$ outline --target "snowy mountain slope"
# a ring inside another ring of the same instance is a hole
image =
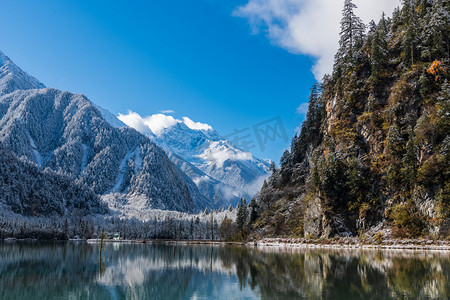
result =
[[[38,165],[40,169],[48,168],[71,177],[79,184],[90,188],[98,195],[113,193],[120,193],[124,198],[133,199],[138,196],[146,200],[145,207],[149,209],[162,209],[192,212],[214,206],[198,190],[195,184],[176,166],[168,159],[163,150],[137,131],[128,127],[119,128],[122,124],[117,120],[111,127],[109,118],[105,111],[100,111],[85,96],[43,87],[39,82],[25,73],[2,55],[1,59],[4,67],[0,83],[3,93],[0,97],[0,143],[10,149],[18,156],[22,156]]]
[[[91,214],[103,214],[107,212],[106,205],[100,201],[99,197],[93,193],[90,189],[76,183],[73,183],[70,178],[56,173],[48,169],[42,171],[34,164],[19,159],[8,149],[0,145],[0,171],[2,182],[7,184],[0,184],[0,203],[4,209],[20,215],[29,216],[61,216],[68,215],[68,212],[80,215]]]
[[[5,55],[0,51],[0,96],[12,92],[16,90],[23,90],[43,88],[46,87],[35,78],[29,75],[17,66]]]
[[[103,119],[109,123],[112,126],[116,128],[120,128],[128,126],[121,121],[113,114],[107,110],[95,104],[94,103],[95,108],[101,113]]]
[[[144,118],[133,112],[130,112],[126,115],[119,115],[119,119],[124,123],[148,135],[168,153],[169,158],[183,170],[197,185],[203,195],[222,205],[236,204],[240,197],[251,198],[261,187],[264,179],[268,176],[269,163],[254,157],[250,153],[240,150],[218,134],[211,126],[197,122],[185,117],[181,120],[176,119],[171,116],[159,114]]]

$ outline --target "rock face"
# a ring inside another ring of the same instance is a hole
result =
[[[304,230],[304,236],[312,236],[316,237],[320,236],[324,233],[323,220],[323,213],[322,215],[323,210],[320,203],[320,199],[316,198],[310,201],[306,207],[304,219],[305,219]]]
[[[408,35],[412,26],[419,28],[418,32],[427,32],[429,26],[435,26],[432,32],[444,32],[450,34],[449,22],[430,24],[430,20],[439,16],[449,16],[450,6],[439,1],[429,2],[424,1],[412,10],[405,8],[396,12],[392,18],[380,20],[379,24],[372,24],[371,30],[360,38],[357,44],[347,48],[342,44],[336,59],[333,75],[324,77],[323,83],[314,85],[309,101],[309,109],[300,133],[293,138],[291,149],[285,152],[281,160],[281,167],[274,172],[264,185],[258,197],[261,207],[258,234],[272,235],[280,228],[284,229],[280,234],[330,237],[374,233],[374,227],[398,237],[416,237],[423,235],[449,237],[450,195],[450,91],[449,54],[441,44],[437,45],[424,37],[414,48],[422,50],[405,52],[409,44]],[[412,19],[421,21],[417,24],[411,26]],[[281,224],[272,220],[284,220]],[[413,19],[405,17],[414,14]]]
[[[104,195],[112,193],[119,193],[130,199],[139,196],[146,197],[148,210],[153,208],[192,212],[215,206],[200,194],[195,184],[176,166],[169,160],[164,151],[145,136],[130,128],[119,128],[111,126],[103,117],[102,113],[85,96],[43,87],[41,83],[18,68],[5,56],[1,53],[0,102],[0,143],[16,155],[36,164],[40,170],[48,168],[53,171],[71,177],[76,184],[90,189],[97,195]]]

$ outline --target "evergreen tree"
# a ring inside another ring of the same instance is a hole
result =
[[[275,162],[272,161],[270,165],[269,170],[272,175],[276,173],[276,167]]]
[[[291,164],[290,156],[291,157],[289,150],[285,150],[283,153],[283,154],[280,160],[280,166],[285,167],[286,167]]]
[[[404,0],[403,16],[405,22],[406,30],[402,43],[403,53],[403,63],[407,68],[414,64],[418,46],[419,43],[417,31],[419,27],[419,23],[418,14],[415,8],[415,0]]]
[[[194,222],[193,218],[191,218],[190,225],[189,233],[190,239],[194,239]]]
[[[209,228],[211,240],[214,240],[215,239],[214,232],[214,222],[215,224],[214,213],[212,212],[211,211],[209,223]]]
[[[388,50],[387,33],[387,29],[385,16],[383,12],[382,18],[373,35],[371,47],[371,56],[372,78],[375,79],[379,79],[387,63]]]
[[[400,158],[403,151],[403,144],[404,142],[402,137],[401,136],[399,127],[395,124],[389,128],[387,139],[387,147],[388,153],[391,157],[395,159]]]
[[[245,198],[241,198],[239,203],[238,205],[238,209],[236,221],[237,226],[238,230],[242,231],[247,223],[248,217],[248,212],[246,200]]]
[[[423,59],[430,61],[436,59],[440,59],[442,60],[450,56],[450,12],[449,14],[450,5],[444,6],[442,0],[435,0],[431,8],[428,8],[428,12],[423,20],[421,35],[422,44],[421,55]]]
[[[252,199],[249,204],[250,210],[250,217],[249,224],[253,224],[257,219],[259,216],[258,211],[259,207],[257,202],[255,198],[252,198]]]
[[[353,2],[352,0],[345,0],[344,7],[342,11],[341,28],[339,44],[339,49],[336,55],[335,60],[335,69],[344,70],[348,67],[352,67],[353,58],[356,51],[362,44],[363,38],[364,38],[365,26],[360,18],[355,15],[354,10],[357,6]]]
[[[64,235],[68,238],[70,238],[69,233],[69,222],[67,218],[65,218],[63,230]]]
[[[377,26],[374,20],[371,20],[368,25],[368,31],[367,36],[373,36],[373,35],[375,32],[377,28]]]
[[[408,142],[406,144],[406,150],[405,154],[403,158],[403,162],[405,166],[405,178],[407,182],[408,186],[407,189],[410,190],[413,188],[416,182],[417,172],[418,161],[417,158],[417,152],[416,147],[414,141],[413,131],[411,130]]]
[[[320,136],[321,128],[321,123],[325,115],[325,109],[321,99],[322,84],[316,82],[312,86],[308,101],[309,101],[308,111],[306,115],[306,118],[302,125],[302,129],[299,137],[296,135],[292,142],[291,147],[291,152],[293,163],[295,164],[303,161],[304,158],[302,154],[306,151],[306,145],[311,141],[318,138]]]

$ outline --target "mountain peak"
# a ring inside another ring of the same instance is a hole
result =
[[[9,61],[9,59],[0,49],[0,67],[4,65],[6,61]]]
[[[0,96],[13,92],[17,90],[21,90],[38,89],[45,88],[45,85],[32,76],[28,74],[20,68],[8,57],[4,53],[0,51]]]
[[[142,117],[136,112],[129,111],[126,115],[119,114],[118,118],[127,125],[147,135],[158,145],[167,151],[170,159],[186,171],[188,165],[190,170],[186,172],[197,185],[202,193],[206,196],[214,199],[223,198],[224,202],[236,204],[240,197],[251,198],[261,186],[264,178],[268,176],[269,163],[255,157],[250,153],[237,148],[206,123],[196,122],[186,116],[180,119],[160,113],[148,116]],[[207,183],[211,183],[216,186],[212,187]]]

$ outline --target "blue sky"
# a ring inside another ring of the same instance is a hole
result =
[[[303,119],[303,115],[297,112],[297,107],[308,100],[309,89],[315,80],[311,69],[321,54],[284,43],[271,34],[272,26],[282,24],[290,16],[281,15],[269,20],[248,10],[253,0],[173,0],[156,1],[72,0],[18,0],[12,1],[0,0],[1,17],[0,22],[1,33],[0,49],[22,68],[48,86],[87,95],[92,101],[116,114],[132,110],[144,117],[165,110],[175,110],[174,117],[188,116],[192,120],[210,124],[222,135],[227,135],[237,129],[243,129],[275,117],[280,117],[290,139]],[[278,138],[275,142],[267,144],[264,151],[256,147],[251,150],[257,156],[277,161],[290,142]]]

